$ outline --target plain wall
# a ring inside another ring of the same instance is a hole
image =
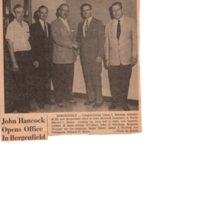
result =
[[[58,0],[54,1],[50,0],[32,0],[32,13],[33,13],[37,10],[39,6],[44,5],[46,5],[49,9],[49,14],[48,21],[51,22],[56,18],[56,15],[55,15],[57,7],[62,3],[68,3],[70,6],[70,21],[72,29],[77,30],[77,26],[78,24],[82,19],[80,15],[80,5],[83,3],[91,3],[93,6],[93,15],[97,18],[101,20],[105,25],[110,19],[108,9],[113,2],[115,2],[115,0],[65,0],[67,1],[62,0]],[[85,87],[80,61],[78,60],[75,64],[75,68],[74,87],[73,91],[76,92],[81,93],[85,93]],[[133,69],[131,81],[130,85],[129,96],[130,99],[138,99],[138,68],[136,65]],[[123,4],[124,12],[125,15],[132,17],[136,19],[136,4],[135,0],[120,0]],[[103,67],[102,76],[102,83],[103,95],[106,96],[111,96],[110,93],[108,77],[107,71]],[[18,2],[21,0],[13,0],[12,3],[14,6],[15,1]]]
[[[11,8],[13,11],[13,7],[17,4],[21,4],[24,5],[24,0],[11,0]]]

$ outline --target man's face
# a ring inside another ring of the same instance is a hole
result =
[[[68,17],[69,13],[69,7],[67,6],[63,6],[61,7],[59,13],[61,18],[62,17],[64,19],[66,19]]]
[[[24,18],[24,8],[20,7],[18,8],[16,8],[14,13],[15,15],[15,17],[18,21],[22,21]]]
[[[40,19],[44,21],[46,21],[48,16],[48,10],[45,8],[41,8],[39,12]]]
[[[114,18],[116,19],[120,19],[122,17],[123,13],[122,8],[121,9],[120,5],[116,5],[112,7],[112,13]]]
[[[83,18],[87,19],[92,16],[92,11],[89,6],[84,6],[82,10],[82,14]]]

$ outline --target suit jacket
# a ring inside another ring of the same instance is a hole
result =
[[[51,61],[52,59],[52,43],[51,28],[50,24],[47,23],[48,31],[48,39],[45,35],[45,33],[40,22],[39,21],[31,25],[30,29],[30,33],[31,37],[30,39],[32,48],[33,59],[38,61],[40,62],[44,61],[44,58],[47,61]]]
[[[83,29],[84,21],[83,21],[78,25],[77,38],[77,42],[79,43],[80,47],[80,54],[81,62],[84,63],[88,63],[95,62],[97,57],[97,56],[104,57],[104,50],[105,34],[105,30],[104,26],[101,21],[94,18],[92,18],[88,30],[86,34],[86,37],[84,37],[83,33]]]
[[[114,19],[109,22],[106,26],[105,35],[106,33],[105,50],[105,59],[109,61],[111,65],[115,66],[124,65],[128,65],[133,63],[133,59],[138,57],[137,56],[137,31],[136,22],[132,19],[128,17],[124,16],[123,17],[121,23],[121,33],[119,41],[117,38],[117,25],[118,21]]]
[[[52,22],[51,26],[52,30],[53,44],[53,60],[54,64],[69,64],[74,63],[75,59],[75,53],[72,47],[74,37],[72,32],[69,32],[64,24],[59,17],[56,20]]]

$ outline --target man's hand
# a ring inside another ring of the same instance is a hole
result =
[[[79,48],[79,46],[77,42],[75,42],[72,44],[72,48],[77,49]]]
[[[13,66],[12,71],[14,72],[18,72],[19,71],[19,67],[18,67],[17,63],[13,63]]]
[[[39,67],[39,62],[37,60],[33,62],[34,67],[37,68]]]
[[[105,68],[109,70],[110,68],[110,63],[107,59],[105,62]]]
[[[102,63],[102,57],[98,56],[97,55],[96,62],[98,63]]]
[[[77,50],[75,51],[74,52],[74,61],[77,61],[78,59],[79,54],[78,54]]]
[[[137,63],[137,58],[132,58],[132,67],[134,67]]]

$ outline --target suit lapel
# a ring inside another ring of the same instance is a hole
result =
[[[38,23],[38,27],[40,31],[44,36],[45,34],[43,28],[40,22],[38,20],[37,25]]]
[[[47,23],[48,30],[48,34],[50,37],[51,32],[51,28],[49,23]]]
[[[81,27],[80,31],[81,29],[81,37],[84,38],[83,30],[84,22],[85,21],[82,21],[80,27]]]
[[[116,39],[117,41],[117,27],[113,18],[111,25],[111,33],[112,37]]]
[[[51,27],[49,23],[45,23],[47,24],[48,35],[48,39],[52,38],[51,37]]]
[[[46,37],[45,32],[40,22],[37,22],[38,24],[39,29],[41,33],[42,33],[44,37]],[[46,22],[47,27],[48,31],[48,39],[50,37],[51,29],[50,30],[50,25]]]
[[[63,28],[65,29],[68,34],[70,34],[70,33],[63,21],[59,18],[60,23]],[[68,25],[69,25],[69,24],[68,23]],[[70,29],[70,26],[69,27]]]
[[[88,28],[88,31],[86,33],[86,37],[88,37],[89,36],[94,24],[95,24],[95,20],[94,17],[93,17]]]
[[[92,18],[92,19],[89,26],[88,31],[89,33],[94,23],[94,18]]]

